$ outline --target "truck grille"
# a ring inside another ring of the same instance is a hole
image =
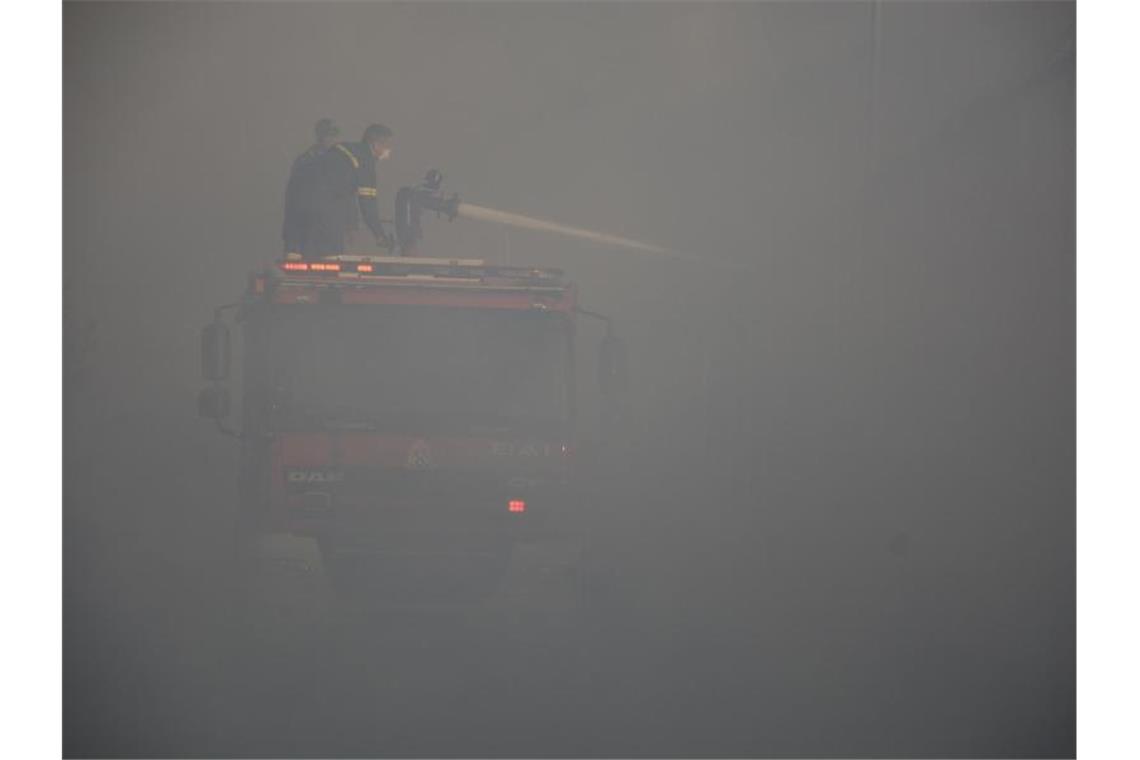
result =
[[[328,516],[324,526],[326,536],[338,546],[368,548],[412,553],[437,552],[496,552],[522,516],[508,513],[506,504],[510,497],[501,481],[471,473],[363,468],[346,471],[343,480],[330,489]]]

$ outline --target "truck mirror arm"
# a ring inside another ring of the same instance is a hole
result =
[[[245,438],[243,432],[229,428],[225,424],[221,418],[216,418],[215,420],[218,431],[224,435],[239,440]]]
[[[612,318],[600,313],[578,308],[576,313],[602,321],[606,327],[606,334],[602,341],[599,353],[599,384],[604,396],[613,397],[623,395],[626,389],[626,354],[623,341],[616,335]]]
[[[589,310],[580,308],[575,308],[576,313],[601,321],[606,325],[607,337],[613,336],[613,319],[603,314]]]

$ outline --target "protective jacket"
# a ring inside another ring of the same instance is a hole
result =
[[[305,214],[302,202],[302,196],[306,188],[311,186],[311,178],[306,176],[307,172],[311,175],[316,161],[327,150],[318,143],[313,145],[303,153],[296,157],[291,167],[285,194],[284,219],[282,234],[285,253],[299,253],[303,245],[304,231],[307,226],[304,221]]]
[[[287,252],[297,252],[307,259],[343,254],[345,249],[345,232],[354,225],[353,199],[365,224],[377,239],[387,239],[379,215],[376,175],[376,160],[365,143],[338,143],[305,165],[297,174],[293,193],[287,192],[285,229],[293,236],[287,239]]]

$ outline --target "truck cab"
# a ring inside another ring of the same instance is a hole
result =
[[[283,261],[251,274],[241,301],[221,308],[202,334],[203,375],[209,383],[200,396],[199,411],[241,442],[241,479],[238,533],[242,543],[351,582],[422,592],[437,585],[453,591],[485,593],[497,585],[521,544],[558,537],[580,547],[583,527],[576,477],[575,330],[579,312],[576,288],[558,269],[493,266],[476,259],[341,256],[315,261]],[[609,394],[622,373],[620,347],[607,324],[599,362],[603,390]],[[239,330],[240,358],[231,374],[231,323]],[[240,388],[240,409],[230,414],[231,385]],[[291,557],[283,545],[306,547]]]

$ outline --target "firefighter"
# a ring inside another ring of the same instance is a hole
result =
[[[350,203],[355,198],[362,219],[379,246],[391,250],[395,245],[383,228],[379,215],[376,173],[377,163],[391,155],[392,131],[385,126],[374,123],[365,130],[362,140],[357,143],[336,143],[313,162],[311,171],[306,170],[300,179],[297,192],[298,244],[295,252],[308,259],[337,255],[345,253],[345,236],[353,221]]]
[[[300,191],[306,184],[305,173],[311,171],[317,159],[335,144],[340,135],[340,131],[333,119],[323,118],[316,122],[314,129],[315,143],[295,159],[291,168],[285,194],[285,212],[282,233],[286,258],[299,258],[303,242],[302,235],[306,225],[303,220],[304,213],[300,203]]]

